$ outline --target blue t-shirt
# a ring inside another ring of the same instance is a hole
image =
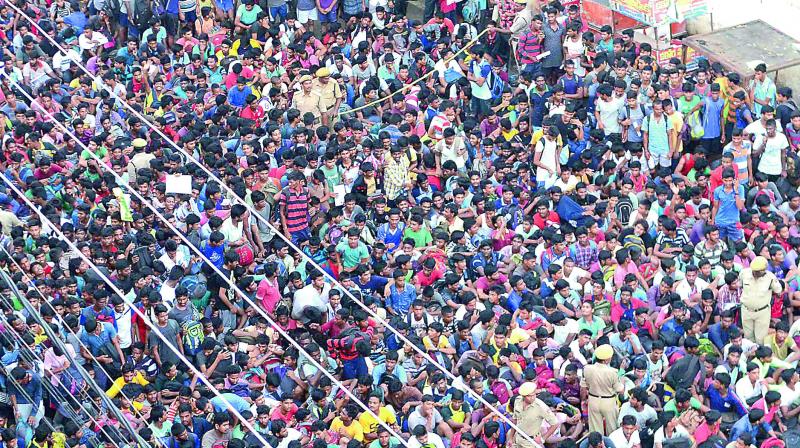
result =
[[[704,134],[703,138],[709,139],[712,138],[719,138],[721,135],[720,120],[725,103],[724,99],[720,97],[716,102],[710,97],[705,97],[704,99],[703,122]]]
[[[223,393],[219,396],[213,397],[210,401],[216,412],[224,411],[228,409],[228,404],[223,401],[223,398],[229,402],[232,407],[240,413],[250,409],[250,405],[244,398],[232,393]]]
[[[238,86],[235,86],[230,89],[228,93],[228,99],[230,104],[235,107],[244,107],[246,104],[246,100],[248,96],[252,93],[252,88],[248,85],[246,85],[240,90]]]
[[[735,224],[739,222],[739,210],[736,204],[736,196],[743,198],[745,193],[743,185],[734,185],[734,189],[729,192],[724,191],[724,186],[719,186],[714,191],[714,200],[719,202],[719,207],[715,220],[716,224],[729,225]]]

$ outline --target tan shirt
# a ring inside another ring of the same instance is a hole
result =
[[[337,100],[343,98],[344,95],[336,80],[330,79],[327,83],[323,84],[317,79],[312,82],[312,92],[315,92],[319,94],[321,99],[320,106],[323,111],[328,111],[335,106]]]
[[[758,279],[754,277],[750,268],[744,268],[740,274],[740,279],[742,286],[741,304],[749,311],[755,311],[770,304],[773,293],[778,294],[782,292],[782,286],[773,273],[767,271],[764,276]]]
[[[538,398],[532,403],[526,406],[522,396],[517,396],[514,402],[513,411],[513,417],[518,427],[532,438],[541,434],[541,427],[544,419],[551,425],[555,425],[559,424],[557,417],[549,407]],[[515,436],[515,444],[519,446],[532,446],[518,430]]]
[[[610,397],[624,391],[624,386],[616,370],[605,364],[592,364],[585,367],[583,373],[583,377],[581,381],[581,387],[586,387],[590,395],[594,397]]]
[[[321,96],[313,90],[307,94],[301,90],[295,93],[293,99],[293,107],[297,109],[301,112],[301,116],[308,112],[313,113],[316,118],[320,118],[324,110],[321,106],[322,106]]]

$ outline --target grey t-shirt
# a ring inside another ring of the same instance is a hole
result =
[[[647,109],[645,105],[638,104],[635,108],[631,109],[626,105],[620,108],[619,113],[619,119],[624,120],[630,117],[631,121],[631,125],[628,127],[627,142],[639,143],[643,141],[642,126],[644,120],[646,116]]]
[[[177,365],[180,361],[179,357],[174,353],[172,349],[167,346],[163,339],[153,331],[148,334],[148,342],[150,347],[158,347],[158,351],[162,364],[165,362],[170,362]],[[180,328],[177,322],[170,318],[166,326],[162,327],[155,323],[155,327],[161,332],[164,338],[174,346],[178,345],[178,336],[180,332]]]
[[[556,30],[552,29],[549,23],[545,23],[542,28],[544,32],[545,37],[543,45],[543,52],[550,52],[550,54],[541,61],[542,67],[546,67],[548,68],[561,66],[563,59],[563,37],[566,31],[563,25],[559,24]]]
[[[67,331],[66,338],[66,342],[71,345],[72,345],[75,351],[76,355],[75,359],[78,364],[82,365],[86,365],[86,359],[80,355],[80,352],[82,345],[78,337],[74,333]]]
[[[433,411],[434,415],[432,421],[432,426],[429,426],[429,420],[421,415],[420,411],[421,405],[419,405],[414,412],[411,413],[408,418],[408,427],[413,428],[419,425],[425,426],[428,432],[434,432],[438,424],[443,421],[443,419],[439,411],[435,409]]]
[[[190,302],[185,310],[181,310],[176,307],[172,308],[169,313],[169,318],[176,321],[180,326],[185,322],[194,318],[194,307]]]

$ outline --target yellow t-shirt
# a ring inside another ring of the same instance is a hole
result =
[[[368,412],[362,412],[358,420],[364,433],[376,433],[380,426],[377,420]],[[393,425],[397,423],[396,415],[386,407],[381,407],[378,412],[378,416],[381,421],[389,425]]]
[[[436,348],[442,349],[443,348],[450,348],[451,346],[447,338],[440,336]],[[434,344],[430,337],[426,336],[423,339],[423,343],[426,349],[427,350],[431,350],[434,348]]]
[[[349,426],[344,426],[343,422],[341,421],[340,417],[336,417],[331,423],[330,429],[338,433],[341,428],[344,428],[347,435],[349,437],[360,442],[364,442],[364,433],[363,428],[361,424],[358,420],[353,420]]]
[[[124,377],[118,377],[112,384],[106,393],[109,398],[113,398],[117,396],[125,385],[129,383],[125,382]],[[130,383],[139,385],[144,386],[150,384],[144,377],[140,371],[137,371],[135,375]]]

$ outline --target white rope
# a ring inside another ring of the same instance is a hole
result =
[[[255,429],[232,405],[219,391],[180,351],[174,344],[174,342],[167,339],[155,324],[154,325],[143,312],[134,306],[131,307],[137,314],[164,343],[194,374],[205,385],[228,406],[228,411],[234,415],[249,431],[254,432],[261,443],[265,446],[271,446]],[[39,216],[42,223],[46,223],[85,263],[118,295],[124,299],[125,295],[90,259],[83,254],[73,242],[64,235],[62,231],[29,200],[24,194],[4,173],[0,173],[0,178],[7,185]]]
[[[125,188],[137,199],[163,221],[165,225],[169,228],[186,243],[187,247],[191,249],[221,278],[244,300],[266,320],[272,325],[274,329],[299,351],[307,360],[324,374],[357,404],[395,437],[407,446],[405,440],[356,396],[340,381],[315,359],[309,355],[303,347],[275,322],[260,306],[255,303],[208,258],[205,254],[192,244],[184,234],[164,217],[157,208],[150,203],[134,188]],[[75,140],[101,167],[114,176],[121,186],[127,186],[119,175],[107,167],[104,162],[85,145],[67,128],[48,112],[43,112],[66,134]],[[26,91],[22,93],[31,101],[33,100]]]
[[[266,218],[257,213],[254,208],[238,195],[203,164],[198,161],[184,149],[177,145],[173,140],[152,124],[140,113],[89,71],[82,62],[74,61],[79,68],[92,78],[96,85],[105,90],[125,108],[160,136],[175,149],[188,157],[187,162],[191,160],[222,187],[228,192],[230,198],[235,198],[257,219],[261,221],[305,259],[306,263],[314,267],[319,271],[332,283],[340,287],[344,294],[392,332],[399,339],[410,346],[415,351],[420,354],[431,364],[453,381],[457,381],[459,379],[426,352],[418,347],[381,317],[362,302],[310,257],[306,254],[285,235],[284,235]],[[497,409],[482,396],[467,387],[466,391],[478,401],[487,406],[490,411],[506,423],[525,439],[536,447],[541,446],[506,415]],[[56,47],[66,55],[66,50],[42,29],[39,24],[17,7],[9,2],[10,6],[21,16],[42,32],[40,33]]]
[[[26,349],[26,345],[22,338],[8,323],[8,318],[3,315],[1,321],[8,330],[5,334],[11,334],[17,345],[20,352],[19,356],[22,357],[22,350]],[[33,403],[33,399],[27,392],[11,374],[7,371],[6,378],[13,382],[26,400],[38,407],[42,407],[45,405],[44,400],[38,405]],[[88,419],[95,423],[100,428],[100,432],[109,435],[105,425],[101,425],[99,421],[94,418],[83,403],[76,398],[76,401]],[[53,433],[58,432],[54,426],[45,415],[39,422],[43,421],[51,430]],[[44,363],[43,357],[32,350],[28,349],[32,356],[39,362]],[[39,373],[41,384],[43,389],[48,388],[44,385],[48,383],[50,379]],[[62,384],[52,387],[60,387],[63,391],[68,393]],[[134,431],[130,436],[135,439],[139,436]],[[122,433],[118,432],[119,435],[125,437]],[[118,448],[119,444],[113,443]],[[24,422],[16,422],[18,425]],[[94,401],[90,402],[94,405]]]
[[[66,329],[66,331],[73,335],[80,346],[86,349],[95,365],[110,379],[113,378],[98,359],[91,353],[91,351],[80,338],[63,320],[60,315],[58,316],[62,324],[62,328]],[[84,379],[97,393],[110,399],[105,392],[99,386],[88,374],[82,365],[73,360],[71,363],[75,362],[76,368]],[[29,277],[20,264],[16,261],[8,250],[4,245],[0,244],[0,249],[5,253],[20,272]],[[47,297],[35,283],[30,282],[29,286],[32,286],[41,298],[44,304],[52,308]],[[47,323],[37,311],[33,315],[51,338],[51,332],[48,332],[46,327]],[[36,311],[26,297],[20,293],[20,300],[24,302],[25,306]],[[127,396],[121,388],[119,394],[131,403],[134,401],[131,397]],[[4,270],[8,276],[10,281],[11,277],[10,272],[4,268]],[[121,411],[115,407],[119,413],[118,417],[122,416]],[[127,429],[132,432],[132,426]],[[127,419],[125,420],[126,427],[128,425]],[[83,356],[79,352],[76,356]],[[66,342],[62,342],[66,347]],[[123,359],[123,367],[125,363]],[[145,442],[141,439],[140,442]]]

